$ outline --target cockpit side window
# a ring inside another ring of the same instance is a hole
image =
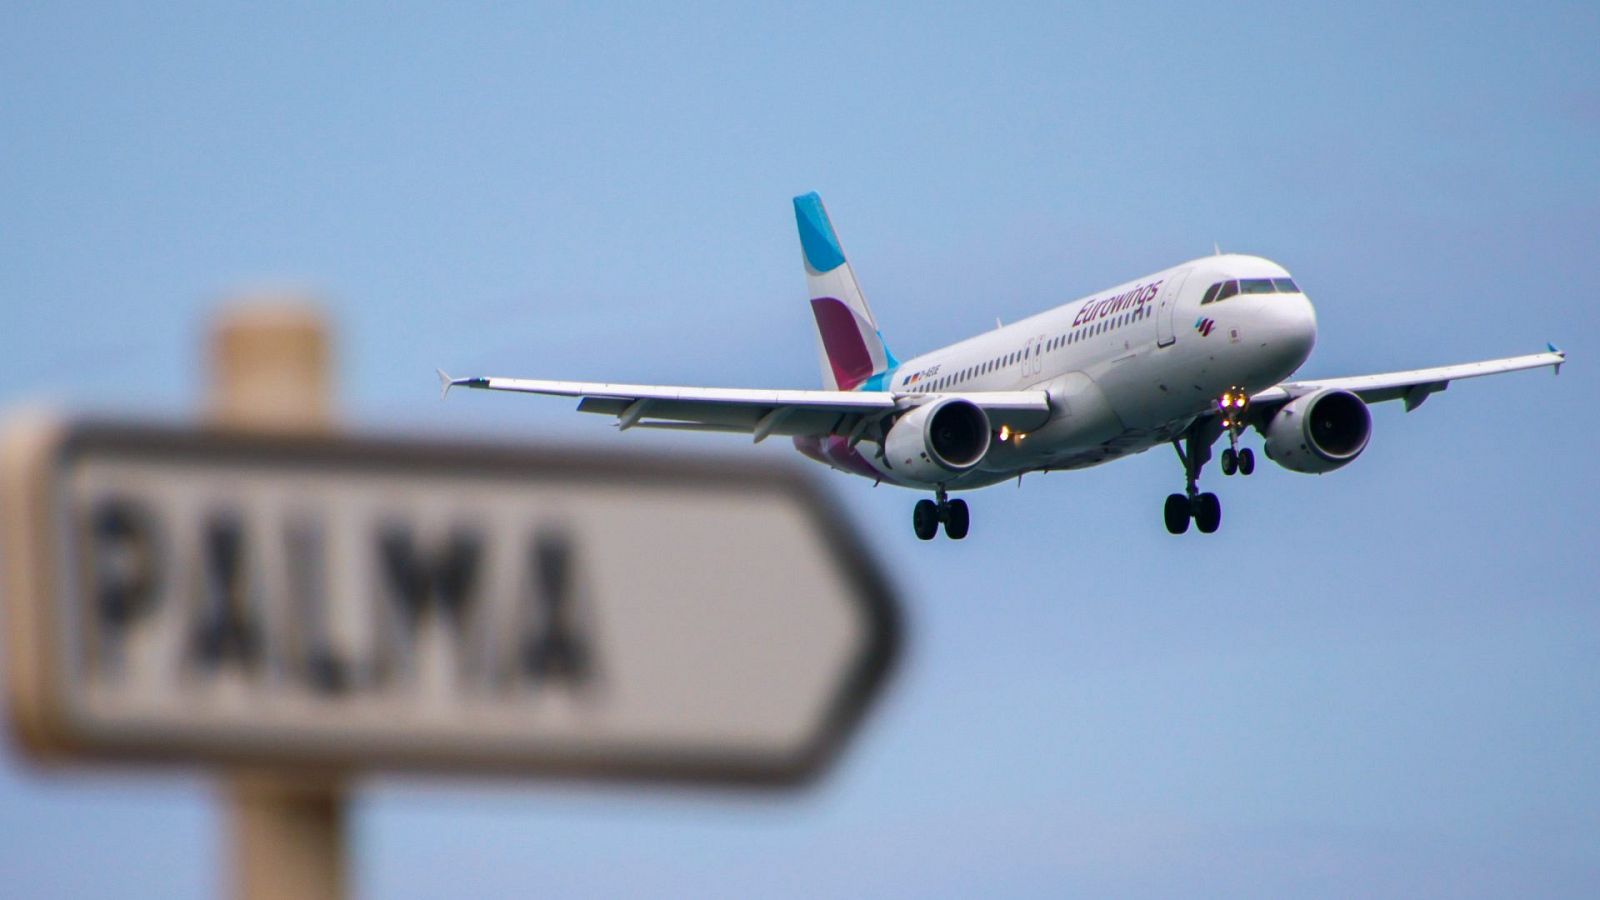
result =
[[[1201,302],[1202,306],[1213,302],[1223,283],[1218,282],[1210,286],[1205,293]]]
[[[1278,293],[1300,293],[1300,290],[1293,280],[1289,278],[1277,278],[1272,281]]]
[[[1228,281],[1223,283],[1219,293],[1215,298],[1215,302],[1220,302],[1238,293],[1239,291],[1239,281]]]

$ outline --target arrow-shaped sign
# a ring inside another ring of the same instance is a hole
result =
[[[368,438],[276,436],[126,424],[32,422],[11,428],[0,472],[13,715],[26,744],[39,755],[362,768],[497,769],[524,773],[793,783],[820,771],[878,690],[896,655],[899,616],[884,580],[840,514],[794,469],[743,462],[692,462],[588,451]]]

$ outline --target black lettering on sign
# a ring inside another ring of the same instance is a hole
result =
[[[379,554],[386,594],[402,628],[403,647],[398,650],[402,656],[414,646],[419,631],[430,622],[447,627],[455,644],[467,651],[463,663],[473,662],[465,635],[467,619],[474,611],[484,554],[483,539],[477,531],[459,526],[451,529],[440,544],[426,550],[419,548],[413,529],[409,525],[396,522],[382,527],[379,537]],[[379,672],[385,676],[392,674],[404,661],[386,654],[380,661]]]
[[[260,624],[252,605],[245,529],[239,513],[228,510],[217,510],[206,516],[202,530],[202,566],[199,611],[191,639],[192,661],[205,670],[210,671],[233,664],[253,673],[261,666],[263,651],[263,638]]]
[[[341,657],[330,633],[324,532],[320,520],[308,515],[291,517],[284,529],[289,595],[290,664],[292,672],[316,693],[331,695],[343,693],[351,687],[351,667],[347,660]]]
[[[547,529],[537,535],[530,550],[531,585],[524,612],[524,636],[519,656],[523,677],[542,683],[560,681],[571,687],[582,687],[591,682],[594,672],[592,644],[577,589],[579,584],[574,549],[571,539],[564,533]]]
[[[459,528],[452,530],[442,546],[428,553],[418,549],[411,528],[403,525],[390,525],[384,529],[380,538],[381,555],[390,597],[410,630],[414,632],[424,618],[435,612],[456,626],[460,626],[473,599],[483,553],[482,541],[476,532]]]
[[[83,568],[85,589],[93,611],[90,664],[94,669],[115,672],[123,665],[123,641],[136,622],[150,613],[156,606],[159,588],[160,544],[156,517],[139,501],[126,497],[112,496],[94,505],[86,517],[87,547]]]

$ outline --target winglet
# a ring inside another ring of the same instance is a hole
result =
[[[1556,363],[1554,367],[1554,373],[1559,376],[1561,365],[1565,363],[1566,356],[1565,352],[1561,350],[1551,342],[1547,342],[1547,347],[1550,352],[1561,356],[1561,362]]]
[[[475,388],[489,388],[489,379],[482,377],[476,377],[456,378],[451,376],[442,369],[435,369],[440,381],[441,399],[445,399],[451,387],[460,386]]]
[[[845,258],[835,232],[818,194],[814,192],[792,198],[805,261],[810,269],[819,274],[832,271],[845,263]]]

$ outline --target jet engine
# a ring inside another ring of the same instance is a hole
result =
[[[897,419],[884,439],[884,457],[887,464],[900,478],[938,485],[975,467],[988,451],[991,440],[991,426],[987,415],[978,405],[960,398],[947,398],[919,406]]]
[[[1264,450],[1269,459],[1290,470],[1303,473],[1320,474],[1335,470],[1354,460],[1366,448],[1371,432],[1371,417],[1366,405],[1359,397],[1347,390],[1325,389],[1298,398],[1279,409],[1266,425]]]

